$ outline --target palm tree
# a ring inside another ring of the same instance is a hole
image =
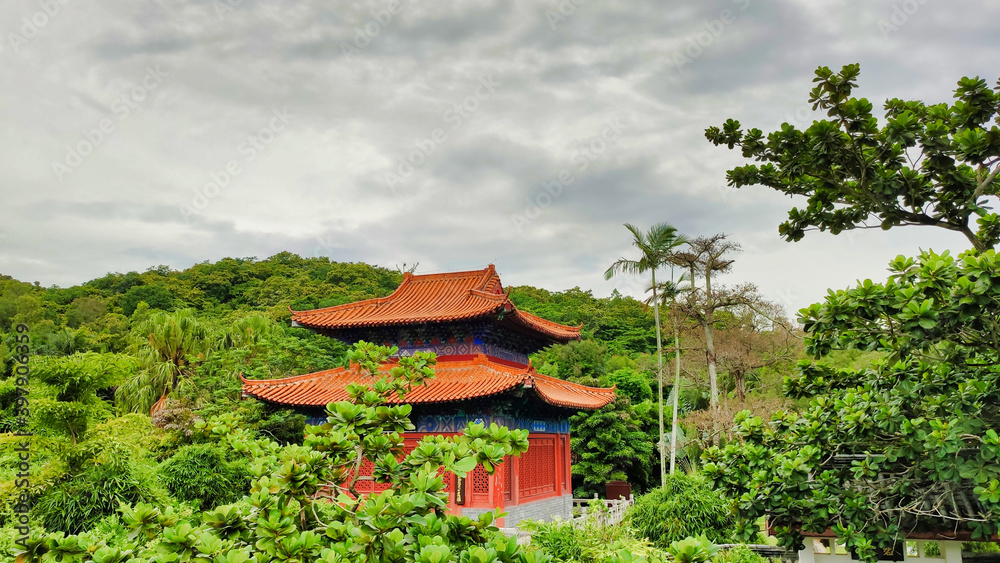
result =
[[[173,312],[156,312],[136,327],[134,349],[143,367],[116,390],[116,399],[120,408],[128,412],[149,412],[180,385],[188,382],[193,371],[191,362],[200,360],[216,346],[219,339],[208,326],[198,320],[191,310]]]
[[[663,373],[662,348],[656,273],[658,269],[670,264],[670,258],[675,248],[686,243],[686,239],[678,233],[676,228],[666,223],[660,223],[653,226],[645,233],[631,223],[623,225],[633,234],[633,245],[640,250],[641,255],[638,260],[619,258],[605,273],[605,279],[610,279],[619,273],[639,275],[649,272],[651,276],[657,346],[658,368],[657,372],[659,405],[659,439],[661,486],[666,486],[665,437],[663,415]]]

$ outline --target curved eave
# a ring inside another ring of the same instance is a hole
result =
[[[416,387],[401,400],[394,395],[386,400],[391,404],[438,404],[494,396],[519,388],[530,388],[545,402],[558,407],[577,409],[598,409],[614,401],[614,389],[593,388],[539,374],[529,366],[483,355],[440,357],[435,378],[427,381],[426,385]],[[276,405],[305,407],[322,407],[332,402],[350,399],[345,391],[348,384],[358,382],[357,374],[342,368],[279,379],[263,380],[249,380],[241,375],[243,397],[253,397]]]
[[[609,388],[593,388],[533,372],[531,376],[533,388],[542,400],[555,406],[585,410],[595,410],[603,407],[615,401],[615,387]]]
[[[511,304],[513,310],[510,314],[516,323],[540,333],[552,340],[562,343],[581,339],[580,332],[582,325],[574,327],[553,322],[520,310],[515,307]]]

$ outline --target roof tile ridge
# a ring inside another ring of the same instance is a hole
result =
[[[343,304],[314,309],[299,311],[292,311],[292,317],[294,320],[296,316],[311,316],[328,312],[334,310],[349,310],[360,306],[371,301],[374,301],[376,298],[366,300]]]
[[[263,384],[266,386],[273,386],[304,381],[327,375],[332,375],[333,372],[338,372],[346,373],[347,369],[341,366],[325,370],[283,378],[271,379],[248,379],[240,375],[242,381],[247,384],[254,385]]]
[[[318,309],[308,309],[304,311],[293,311],[292,317],[294,318],[296,314],[301,314],[305,313],[311,315],[323,313],[327,313],[334,310],[347,311],[365,306],[371,304],[380,305],[388,301],[397,296],[403,289],[414,276],[409,272],[403,272],[403,279],[392,293],[383,297],[374,297],[351,303],[342,303],[339,305],[332,305],[328,307],[322,307]]]
[[[507,296],[503,294],[492,293],[481,289],[473,288],[468,290],[469,293],[491,301],[494,301],[501,304],[507,302],[508,300]]]
[[[416,274],[411,276],[417,282],[425,282],[436,281],[442,279],[465,277],[471,277],[480,278],[486,270],[461,270],[463,271],[441,272],[425,274]]]
[[[496,272],[495,265],[491,263],[488,267],[482,270],[482,275],[480,283],[475,287],[480,289],[485,288],[494,277],[499,278],[498,274]]]

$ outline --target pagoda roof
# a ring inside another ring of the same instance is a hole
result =
[[[582,325],[575,327],[559,324],[517,309],[504,290],[493,264],[482,270],[420,275],[406,273],[400,286],[389,296],[319,309],[293,312],[292,321],[302,327],[325,330],[451,322],[493,317],[516,326],[543,339],[558,342],[566,342],[579,339]]]
[[[491,396],[519,388],[531,389],[545,402],[560,407],[591,410],[605,406],[614,400],[614,388],[593,388],[537,373],[532,366],[479,354],[468,355],[439,356],[435,368],[435,377],[412,389],[402,400],[393,394],[386,401],[391,404],[425,404],[442,403]],[[351,399],[346,391],[347,385],[353,383],[373,383],[371,376],[362,376],[355,369],[339,368],[280,379],[262,380],[249,380],[241,376],[244,396],[251,396],[267,402],[290,406],[325,406],[329,403]],[[382,370],[387,370],[396,364],[392,361],[382,365]]]

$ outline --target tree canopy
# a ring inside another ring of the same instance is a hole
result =
[[[803,361],[798,378],[786,378],[785,390],[791,397],[812,399],[801,414],[779,412],[768,422],[743,412],[735,421],[742,441],[706,451],[704,473],[735,496],[746,538],[755,533],[756,519],[766,513],[788,547],[801,543],[801,532],[819,532],[831,528],[861,555],[871,559],[874,547],[886,547],[909,532],[965,531],[973,539],[989,539],[997,533],[1000,520],[1000,421],[1000,358],[998,352],[1000,305],[1000,261],[992,250],[977,254],[972,250],[955,259],[948,253],[924,252],[917,260],[899,257],[891,265],[892,276],[884,283],[860,282],[853,290],[831,291],[824,302],[802,310],[801,319],[807,333],[807,351],[821,358],[835,348],[883,351],[883,358],[860,370],[836,369]]]
[[[824,66],[817,69],[809,101],[814,109],[824,110],[829,118],[817,120],[803,131],[788,123],[767,134],[756,128],[744,130],[740,122],[729,118],[721,127],[708,127],[706,137],[714,144],[740,148],[743,156],[762,163],[739,166],[726,172],[729,185],[736,187],[759,184],[792,196],[806,196],[808,205],[790,209],[787,220],[779,226],[779,234],[789,241],[800,241],[809,229],[837,233],[850,229],[880,227],[885,230],[898,225],[930,225],[962,233],[978,251],[995,246],[1000,239],[1000,216],[987,207],[1000,193],[1000,126],[1000,80],[992,91],[984,79],[965,77],[958,81],[953,104],[890,99],[884,103],[884,118],[880,124],[868,99],[852,97],[861,67],[850,63],[837,73]]]

